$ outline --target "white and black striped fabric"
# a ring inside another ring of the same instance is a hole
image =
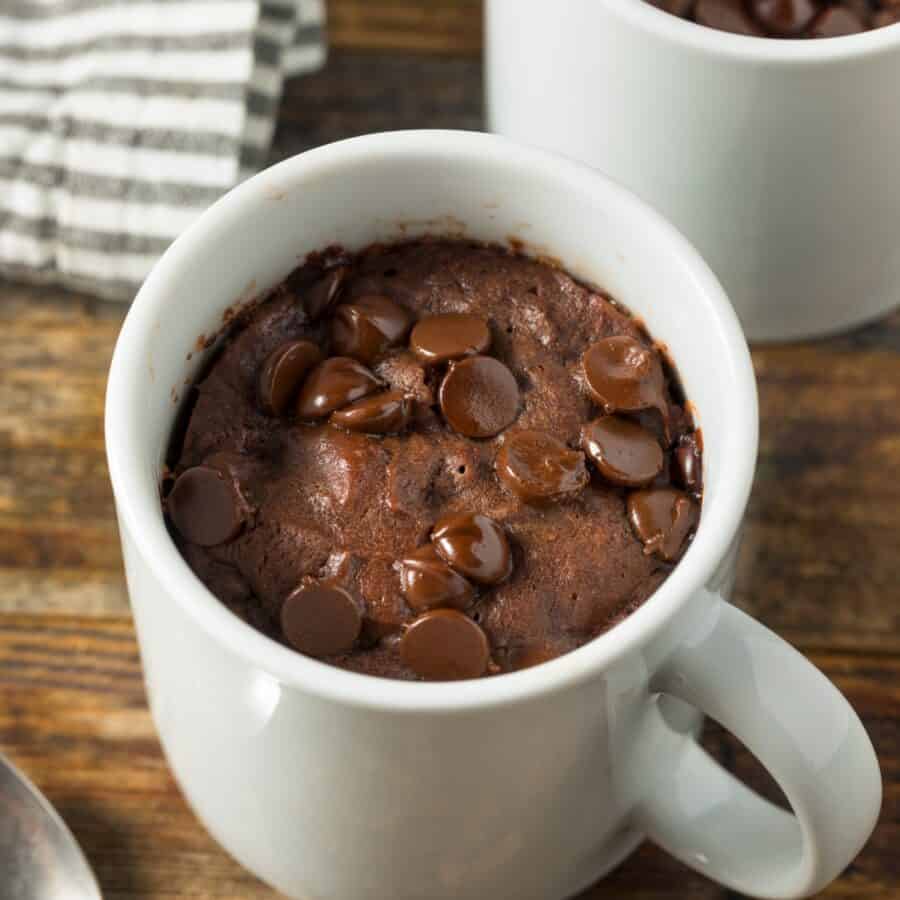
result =
[[[129,300],[166,246],[213,200],[266,162],[284,77],[316,69],[325,59],[323,0],[0,0],[0,276],[60,283],[106,297]]]

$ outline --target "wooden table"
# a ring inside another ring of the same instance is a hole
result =
[[[35,779],[71,825],[95,868],[107,898],[266,898],[275,896],[215,846],[187,808],[165,765],[146,709],[103,452],[102,417],[106,370],[125,309],[58,289],[0,283],[0,748]],[[832,898],[900,898],[900,313],[878,323],[833,341],[753,350],[761,397],[762,435],[759,465],[740,565],[736,601],[801,649],[837,683],[860,713],[878,750],[886,782],[882,817],[873,838],[845,875],[821,896]],[[415,126],[479,128],[482,120],[477,2],[339,0],[331,8],[336,48],[325,72],[288,85],[273,154],[274,159],[329,140],[373,130]],[[584,898],[720,898],[734,896],[646,846]],[[778,794],[746,751],[715,728],[706,741],[723,762],[768,794]]]

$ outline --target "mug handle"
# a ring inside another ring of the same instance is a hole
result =
[[[657,772],[660,758],[668,760],[658,779],[649,785],[636,811],[638,827],[669,853],[717,882],[759,898],[801,898],[817,892],[840,874],[862,847],[874,828],[881,804],[881,776],[872,744],[855,712],[833,684],[797,651],[748,615],[717,599],[702,631],[677,649],[650,682],[655,695],[643,740],[649,739]],[[781,787],[793,810],[793,815],[768,802],[724,769],[687,734],[677,729],[666,714],[667,696],[680,698],[710,716],[734,734],[757,757]]]

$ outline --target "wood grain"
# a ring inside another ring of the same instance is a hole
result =
[[[409,50],[458,54],[479,54],[482,43],[482,0],[373,0],[327,0],[329,38],[333,46],[343,49]]]
[[[0,745],[48,791],[84,844],[110,900],[275,897],[219,850],[188,811],[161,756],[146,708],[124,586],[112,501],[103,452],[102,416],[106,371],[124,308],[58,290],[0,283]],[[880,754],[886,789],[881,821],[872,840],[847,873],[822,896],[838,900],[900,900],[900,436],[900,312],[845,337],[808,344],[754,349],[761,408],[760,458],[739,565],[735,600],[803,650],[837,682],[860,712]],[[287,84],[272,160],[314,145],[368,131],[417,126],[478,128],[481,124],[481,72],[477,57],[408,52],[374,53],[372,47],[402,47],[408,50],[476,50],[477,3],[333,0],[331,25],[339,46],[324,72]],[[584,898],[734,898],[647,846]],[[706,743],[723,762],[766,792],[773,789],[750,756],[722,731],[712,730]]]
[[[850,338],[804,345],[758,348],[753,353],[760,391],[761,434],[759,463],[741,560],[736,600],[793,641],[807,648],[882,649],[900,653],[900,352],[900,315],[896,314]]]
[[[77,616],[28,614],[0,616],[0,747],[31,776],[66,818],[95,868],[107,900],[131,898],[272,898],[276,897],[218,849],[187,808],[162,757],[144,700],[138,654],[128,618],[91,619]],[[882,816],[874,838],[843,878],[820,896],[827,898],[889,897],[900,875],[900,862],[893,851],[900,841],[900,661],[871,661],[853,654],[815,654],[812,660],[830,676],[859,710],[882,758],[887,786]],[[583,900],[629,897],[651,900],[674,897],[719,900],[729,894],[678,864],[653,847],[646,846],[607,879],[583,895]],[[753,759],[721,730],[712,729],[705,743],[718,759],[757,787],[772,790]]]
[[[0,612],[33,609],[101,614],[128,611],[112,500],[105,460],[102,427],[103,397],[112,348],[125,313],[124,306],[75,296],[59,289],[4,285],[0,289],[0,476]]]
[[[435,57],[404,53],[374,53],[333,51],[325,71],[290,81],[285,86],[271,160],[281,159],[317,145],[365,133],[412,128],[453,128],[475,130],[482,128],[482,70],[478,58]]]

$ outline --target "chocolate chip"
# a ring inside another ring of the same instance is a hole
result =
[[[655,436],[649,431],[636,423],[618,416],[607,416],[587,424],[582,430],[582,446],[602,477],[612,484],[628,486],[639,486],[651,482],[662,470],[664,462],[663,450]]]
[[[582,453],[571,449],[556,437],[547,433],[533,430],[522,430],[506,435],[502,446],[497,454],[495,466],[498,477],[509,490],[525,502],[539,503],[558,499],[580,492],[589,480]]]
[[[485,515],[476,513],[449,514],[438,520],[432,532],[431,539],[438,553],[450,567],[479,584],[494,585],[506,579],[512,573],[512,559],[509,544],[504,530],[497,522]]]
[[[591,345],[583,356],[583,370],[588,388],[593,398],[607,414],[619,411],[635,411],[650,408],[657,408],[665,419],[667,414],[664,375],[658,354],[631,337],[621,335],[603,339]]]
[[[680,17],[686,17],[690,15],[694,0],[649,0],[650,3],[660,9]]]
[[[532,644],[509,648],[507,655],[507,667],[511,670],[516,671],[532,667],[554,659],[557,655],[550,648],[543,644]]]
[[[474,438],[486,438],[496,435],[515,420],[519,407],[519,390],[514,376],[505,365],[492,357],[474,356],[452,364],[439,389],[439,402],[445,419],[452,429],[463,435]]]
[[[636,534],[644,545],[644,553],[649,554],[654,553],[667,562],[674,562],[679,558],[689,536],[696,527],[699,516],[699,506],[686,494],[671,487],[659,487],[637,491],[629,495],[627,502],[628,518]]]
[[[475,596],[473,587],[465,578],[450,568],[439,556],[433,545],[429,544],[418,549],[400,561],[400,574],[401,586],[408,605],[412,610],[421,611],[438,607],[450,607],[463,610],[470,606]]]
[[[764,36],[764,32],[752,19],[747,13],[744,7],[743,0],[698,0],[695,10],[695,20],[700,24],[713,28],[738,34]]]
[[[185,540],[201,546],[214,546],[233,539],[240,531],[244,521],[242,502],[233,483],[223,472],[208,466],[200,465],[186,470],[178,477],[166,500],[166,507],[173,524]]]
[[[862,32],[866,30],[867,26],[853,11],[844,6],[829,6],[823,10],[819,16],[814,20],[809,31],[810,36],[814,38],[828,38],[845,36]]]
[[[784,37],[796,36],[807,29],[820,8],[813,0],[751,0],[750,5],[751,11],[762,26],[771,33]]]
[[[438,681],[458,680],[479,677],[485,673],[489,659],[489,645],[485,634],[479,625],[458,611],[450,609],[438,609],[426,613],[417,618],[407,629],[401,641],[401,660],[414,672],[427,680]]]
[[[349,266],[341,265],[329,270],[304,293],[304,307],[310,319],[316,321],[337,299],[349,272]]]
[[[482,317],[466,314],[450,313],[425,317],[414,326],[410,338],[410,347],[417,357],[429,365],[439,364],[486,352],[491,342],[490,330],[486,321]]]
[[[322,360],[322,353],[316,345],[308,341],[300,340],[281,345],[268,356],[261,369],[258,384],[258,394],[261,405],[266,412],[273,415],[283,415],[287,410],[307,372]]]
[[[367,364],[372,362],[390,347],[403,339],[411,324],[412,318],[409,312],[387,297],[378,295],[366,295],[355,300],[353,304],[340,305],[336,310],[332,324],[332,344],[334,351],[338,354],[355,358]]]
[[[679,483],[688,491],[698,495],[702,489],[702,471],[701,452],[696,432],[682,437],[672,456],[675,464],[675,475]]]
[[[381,385],[371,372],[356,360],[346,357],[331,357],[318,364],[307,376],[301,388],[296,405],[297,415],[303,418],[324,418],[334,411],[358,400],[376,391]]]
[[[872,27],[877,28],[886,27],[893,24],[900,23],[900,6],[889,9],[888,8],[877,11],[872,18]]]
[[[312,657],[323,657],[351,649],[360,634],[362,617],[359,607],[351,595],[341,587],[315,582],[309,582],[298,587],[285,599],[281,611],[281,626],[285,639],[297,650]]]
[[[330,417],[331,423],[349,430],[370,434],[399,433],[406,427],[411,418],[413,405],[410,397],[399,391],[387,391],[387,392],[371,395],[333,412]]]

